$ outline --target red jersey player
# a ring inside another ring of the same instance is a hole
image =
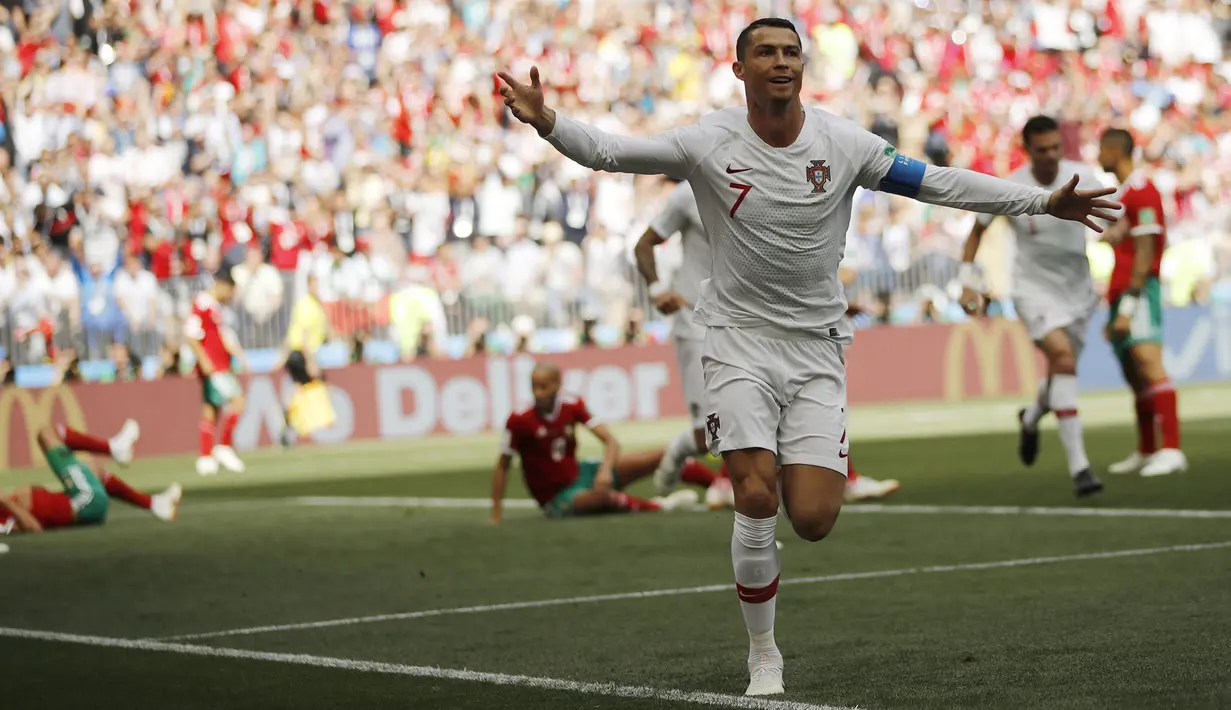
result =
[[[1116,175],[1121,184],[1120,201],[1126,211],[1107,238],[1115,249],[1115,263],[1108,291],[1110,311],[1107,335],[1121,363],[1125,378],[1135,394],[1139,449],[1126,459],[1109,467],[1112,474],[1139,472],[1144,476],[1166,475],[1187,468],[1186,459],[1180,449],[1179,423],[1176,392],[1164,368],[1162,345],[1162,301],[1159,274],[1167,237],[1161,195],[1150,179],[1134,168],[1132,135],[1121,129],[1109,129],[1101,138],[1099,161],[1103,169]],[[1156,426],[1162,430],[1162,449],[1156,447]]]
[[[539,364],[531,374],[535,405],[529,409],[509,416],[504,434],[501,453],[495,467],[492,486],[492,523],[499,523],[509,467],[514,453],[520,457],[527,487],[546,515],[553,517],[618,512],[658,511],[695,503],[699,498],[695,491],[683,489],[665,497],[645,500],[627,495],[621,490],[632,482],[652,475],[664,453],[662,449],[622,454],[617,441],[608,429],[592,417],[583,400],[560,396],[561,372],[554,364]],[[681,476],[684,482],[728,491],[727,500],[730,504],[730,484],[699,463],[688,461]],[[587,428],[604,444],[604,459],[579,461],[576,455],[575,429],[579,425]]]
[[[61,482],[63,493],[36,486],[22,486],[9,493],[0,493],[0,534],[19,532],[34,533],[57,527],[100,524],[105,521],[111,497],[148,510],[161,520],[175,519],[182,494],[179,484],[174,484],[163,493],[149,495],[134,490],[118,477],[96,466],[97,472],[80,462],[73,452],[82,451],[111,456],[117,463],[126,464],[132,459],[134,445],[139,436],[139,427],[135,421],[129,419],[115,437],[105,439],[61,425],[57,427],[45,426],[36,437],[50,468]]]
[[[246,468],[231,446],[234,429],[245,406],[242,387],[232,371],[232,356],[242,361],[243,354],[234,337],[227,333],[223,324],[222,304],[229,302],[234,295],[235,285],[229,268],[224,267],[216,276],[212,291],[199,293],[193,301],[192,312],[185,324],[185,335],[196,359],[196,372],[202,387],[203,409],[200,424],[200,446],[196,469],[201,476],[216,474],[220,464],[232,472],[241,472]]]

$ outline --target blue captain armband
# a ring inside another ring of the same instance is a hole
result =
[[[886,174],[879,183],[878,190],[911,198],[915,198],[919,191],[926,169],[926,163],[898,154]]]

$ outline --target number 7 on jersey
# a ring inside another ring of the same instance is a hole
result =
[[[739,195],[736,199],[730,210],[730,216],[734,217],[736,211],[752,188],[752,186],[750,185],[732,182],[729,186],[740,191]]]

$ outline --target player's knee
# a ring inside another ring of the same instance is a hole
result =
[[[1049,360],[1049,364],[1052,374],[1076,374],[1077,359],[1072,349],[1065,348],[1051,353]]]
[[[800,516],[791,520],[794,531],[801,539],[811,542],[818,542],[828,536],[835,526],[837,517],[826,512],[819,512],[804,516]]]
[[[758,476],[751,476],[744,479],[738,484],[734,484],[734,491],[737,511],[746,516],[757,518],[766,518],[776,516],[779,505],[779,501],[776,487],[771,486]]]
[[[54,426],[50,425],[46,425],[39,429],[37,436],[37,440],[41,448],[45,451],[56,448],[61,445],[61,439]]]

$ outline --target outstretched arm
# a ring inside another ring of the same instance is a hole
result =
[[[6,512],[16,520],[17,528],[23,532],[30,533],[36,533],[44,531],[42,526],[26,508],[0,494],[0,513]]]
[[[663,174],[682,179],[687,177],[696,166],[695,147],[690,145],[698,130],[695,126],[684,127],[651,137],[616,136],[558,114],[545,104],[537,66],[530,71],[530,84],[522,84],[505,71],[498,74],[505,86],[500,89],[505,104],[518,120],[531,126],[563,155],[584,166],[595,170],[642,174]]]
[[[502,515],[502,502],[506,491],[508,470],[512,458],[510,454],[502,452],[497,461],[493,472],[491,493],[492,497],[492,505],[490,523],[499,525]]]
[[[988,214],[1009,216],[1047,214],[1061,219],[1080,222],[1097,232],[1102,232],[1102,227],[1095,222],[1095,218],[1112,221],[1117,217],[1109,212],[1121,209],[1119,204],[1102,198],[1115,193],[1115,188],[1078,190],[1079,175],[1074,175],[1062,188],[1050,192],[1042,188],[1027,186],[965,169],[928,165],[896,153],[877,137],[868,134],[862,138],[864,154],[861,184],[865,187],[908,197],[922,202]]]
[[[592,423],[587,425],[591,432],[602,442],[604,449],[602,464],[596,479],[596,489],[610,489],[614,482],[614,474],[615,464],[619,456],[620,446],[614,435],[605,425],[598,423]]]

